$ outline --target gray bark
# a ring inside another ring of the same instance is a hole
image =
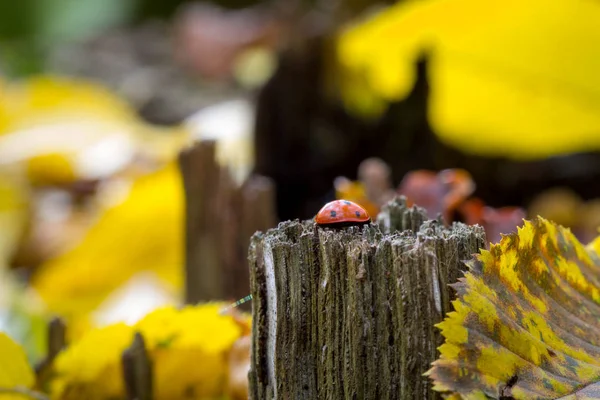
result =
[[[470,227],[457,222],[447,229],[438,221],[426,221],[424,211],[417,209],[407,209],[402,199],[396,199],[388,204],[378,218],[379,224],[338,229],[322,229],[310,221],[290,221],[282,223],[276,228],[253,236],[249,251],[251,290],[253,298],[252,362],[249,377],[251,399],[429,399],[438,398],[427,378],[422,376],[438,356],[437,348],[443,341],[435,326],[451,308],[452,290],[448,285],[455,282],[465,268],[463,262],[484,246],[484,233],[480,227]]]

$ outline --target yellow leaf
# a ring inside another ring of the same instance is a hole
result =
[[[587,0],[557,0],[549,3],[545,0],[489,2],[473,0],[427,0],[401,2],[340,35],[337,56],[341,69],[341,86],[345,102],[356,108],[367,103],[366,112],[374,113],[382,109],[372,104],[401,100],[409,94],[415,81],[414,61],[424,51],[431,51],[428,75],[430,84],[429,117],[434,132],[445,142],[464,151],[481,155],[531,159],[572,152],[600,149],[600,114],[596,111],[600,105],[600,59],[596,55],[595,49],[600,41],[600,3]]]
[[[76,175],[71,161],[64,155],[60,153],[46,153],[32,156],[26,163],[26,170],[29,181],[34,185],[50,183],[51,184],[64,184],[72,182],[76,180]]]
[[[33,183],[65,183],[80,179],[93,179],[104,178],[124,169],[133,160],[135,155],[148,156],[154,161],[167,162],[174,159],[183,145],[189,141],[190,133],[183,125],[171,128],[148,125],[139,119],[136,113],[126,101],[102,86],[85,80],[48,76],[37,76],[27,80],[5,84],[0,99],[0,164],[23,163]]]
[[[427,374],[435,381],[436,390],[470,398],[484,395],[494,398],[509,396],[519,399],[548,399],[571,395],[586,388],[581,394],[597,393],[600,374],[600,257],[580,244],[569,230],[538,217],[533,223],[528,221],[517,233],[504,236],[501,241],[469,263],[469,273],[455,285],[459,298],[454,302],[455,308],[439,326],[446,342],[439,348],[441,355]],[[453,332],[464,332],[459,337]]]
[[[183,279],[183,207],[184,197],[180,174],[177,165],[173,163],[157,171],[139,178],[133,182],[129,192],[123,201],[105,210],[96,223],[77,246],[66,253],[44,263],[34,277],[32,284],[52,312],[58,313],[68,318],[81,316],[95,309],[110,293],[137,273],[146,270],[154,272],[175,290],[181,289]]]
[[[121,353],[132,343],[134,332],[131,327],[121,323],[89,331],[79,340],[71,344],[57,356],[54,365],[54,377],[50,385],[51,394],[53,399],[68,400],[86,399],[91,400],[102,400],[112,398],[125,398],[125,392],[121,364]]]
[[[244,333],[244,325],[231,316],[218,314],[225,304],[219,303],[206,303],[179,309],[168,307],[156,309],[132,327],[121,323],[89,331],[61,352],[55,362],[55,373],[50,385],[52,398],[58,400],[103,400],[111,398],[125,398],[120,354],[131,344],[136,330],[145,338],[145,345],[153,365],[153,395],[156,400],[164,400],[190,398],[217,399],[225,394],[227,378],[227,356],[233,345]]]
[[[108,119],[108,120],[135,121],[136,117],[133,109],[125,101],[101,86],[85,80],[45,75],[39,75],[23,81],[6,83],[3,87],[2,100],[0,104],[0,134],[43,124],[47,124],[66,119],[83,119],[87,118],[95,120]]]
[[[14,254],[25,232],[29,218],[29,194],[25,182],[21,179],[9,169],[2,169],[0,172],[0,230],[2,233],[0,236],[0,269],[6,267]]]
[[[242,329],[231,316],[218,314],[225,304],[217,303],[209,303],[196,306],[188,306],[180,310],[169,307],[156,310],[138,323],[137,327],[147,340],[150,354],[155,366],[154,374],[155,380],[155,395],[157,400],[166,400],[185,397],[187,393],[192,393],[198,398],[212,399],[224,394],[227,375],[226,355],[234,343],[242,334]],[[188,367],[194,364],[194,368]]]
[[[25,352],[21,347],[5,334],[0,331],[0,388],[7,389],[18,387],[27,388],[31,388],[35,381],[34,373],[27,360]],[[15,394],[0,394],[0,400],[22,400],[27,397]]]

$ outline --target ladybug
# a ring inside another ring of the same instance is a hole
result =
[[[346,200],[336,200],[325,204],[317,214],[314,221],[320,226],[339,227],[357,225],[362,225],[370,223],[371,219],[367,211],[359,205],[353,202]]]

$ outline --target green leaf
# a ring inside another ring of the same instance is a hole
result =
[[[439,326],[446,342],[440,348],[441,355],[427,374],[435,381],[434,389],[470,399],[498,398],[511,396],[516,399],[571,399],[600,398],[600,260],[597,253],[579,243],[569,230],[543,219],[539,218],[519,229],[518,233],[504,236],[499,244],[491,246],[490,251],[483,251],[469,265],[470,271],[455,285],[459,298],[454,303],[455,308]]]

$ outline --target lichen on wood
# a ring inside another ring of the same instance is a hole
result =
[[[251,287],[253,298],[253,340],[250,378],[250,395],[252,399],[430,399],[439,396],[431,391],[431,384],[423,374],[437,357],[437,347],[443,342],[439,331],[434,327],[450,309],[453,296],[449,284],[454,283],[464,269],[463,262],[485,245],[483,229],[456,223],[447,229],[438,221],[426,221],[422,211],[407,208],[403,200],[394,200],[387,205],[388,223],[383,229],[377,224],[339,229],[322,229],[310,221],[288,221],[271,230],[253,236],[249,252]]]

